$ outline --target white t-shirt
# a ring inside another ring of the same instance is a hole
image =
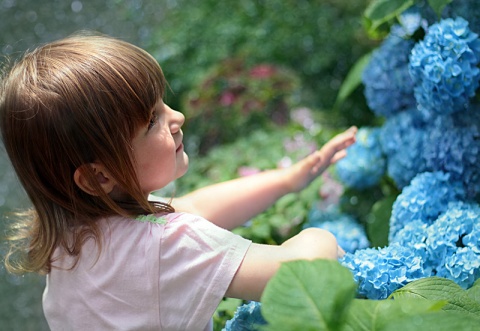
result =
[[[146,222],[120,217],[113,217],[99,221],[103,234],[103,248],[100,254],[94,240],[90,239],[83,245],[80,258],[76,266],[68,271],[74,260],[67,255],[54,262],[52,270],[47,276],[47,284],[43,297],[43,305],[45,316],[52,331],[61,330],[189,330],[211,330],[211,318],[232,280],[252,242],[219,227],[200,217],[183,213],[174,213],[161,216],[151,222],[153,216]],[[62,251],[57,249],[53,257],[61,257]]]

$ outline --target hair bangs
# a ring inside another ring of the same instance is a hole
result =
[[[90,85],[86,95],[84,92],[85,100],[94,95],[97,100],[90,100],[93,111],[107,119],[119,129],[120,123],[127,123],[129,138],[133,137],[139,127],[149,122],[151,111],[157,102],[163,98],[167,84],[160,66],[156,60],[144,50],[126,42],[112,38],[106,39],[100,36],[80,36],[75,38],[74,44],[68,39],[66,46],[58,45],[60,53],[63,47],[67,47],[70,55],[68,60],[71,67],[71,56],[75,49],[80,49],[83,54],[78,54],[77,71],[76,77],[83,77],[82,87]]]
[[[119,115],[124,115],[130,117],[122,123],[129,123],[130,138],[132,138],[140,126],[147,124],[150,119],[152,110],[157,102],[163,99],[166,86],[166,81],[162,71],[158,63],[152,56],[141,49],[131,45],[122,43],[119,45],[128,48],[124,51],[112,53],[108,63],[109,68],[114,74],[108,82],[108,90],[114,93],[115,100],[119,103],[113,109],[122,110]],[[118,44],[114,45],[118,48]]]

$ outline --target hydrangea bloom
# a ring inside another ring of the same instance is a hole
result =
[[[413,221],[418,220],[429,225],[433,223],[441,213],[446,210],[449,202],[464,199],[466,194],[462,184],[457,181],[452,181],[448,173],[438,172],[426,172],[418,175],[414,178],[408,186],[403,189],[393,205],[390,223],[389,241],[392,242],[398,231],[406,226],[405,225]]]
[[[366,248],[368,249],[358,250],[354,253],[346,253],[340,262],[346,267],[352,271],[355,280],[358,284],[358,294],[369,299],[385,299],[394,291],[412,281],[428,276],[424,270],[422,258],[416,254],[415,250],[408,246],[402,246],[398,244],[391,244],[391,245],[380,249]]]
[[[261,303],[252,301],[239,307],[238,307],[232,319],[226,322],[226,324],[222,331],[248,331],[257,330],[258,326],[267,324],[262,315],[261,314]]]
[[[480,62],[480,41],[477,34],[470,31],[467,21],[460,17],[446,19],[430,26],[424,39],[416,44],[413,48],[410,57],[410,72],[414,82],[414,94],[419,105],[433,112],[448,114],[461,110],[465,110],[479,85],[480,79],[480,70],[477,66]]]
[[[389,238],[390,246],[380,249],[362,249],[346,255],[340,262],[351,270],[359,286],[359,294],[370,299],[383,299],[397,289],[414,280],[434,275],[451,279],[464,288],[471,286],[480,276],[480,205],[461,201],[480,195],[480,106],[471,101],[480,84],[480,39],[478,39],[480,15],[472,0],[458,0],[448,6],[444,13],[451,13],[455,19],[450,18],[426,28],[416,15],[403,18],[411,27],[393,27],[391,35],[411,36],[415,27],[424,27],[426,38],[413,47],[410,56],[409,71],[413,79],[414,93],[418,105],[411,104],[397,112],[375,114],[387,116],[387,120],[381,129],[380,140],[383,153],[387,159],[387,173],[403,191],[393,206]],[[379,90],[368,97],[374,100],[382,100]],[[385,71],[376,75],[379,84],[390,68]],[[462,9],[471,23],[460,17]],[[391,53],[403,51],[402,45]]]
[[[365,87],[364,91],[368,106],[375,114],[388,117],[404,109],[414,106],[416,102],[413,92],[413,84],[409,73],[408,60],[410,52],[414,45],[414,40],[404,39],[395,34],[390,34],[383,42],[379,48],[374,51],[368,64],[365,68],[362,75],[362,80]]]
[[[480,223],[479,219],[480,211],[480,206],[475,203],[454,202],[449,204],[448,210],[439,217],[428,229],[426,242],[426,246],[428,257],[428,263],[435,271],[435,276],[444,277],[453,280],[465,289],[471,286],[480,276]]]
[[[424,141],[427,134],[424,129],[426,121],[426,114],[416,109],[409,109],[387,119],[381,129],[380,136],[380,142],[383,152],[387,158],[387,173],[394,181],[399,188],[406,187],[417,174],[425,171],[426,167],[422,158]]]
[[[428,21],[422,17],[422,12],[418,6],[413,6],[408,9],[400,14],[398,18],[400,24],[396,24],[391,27],[390,33],[398,36],[404,38],[408,38],[413,36],[417,30],[421,28],[425,31],[428,27]]]
[[[397,244],[403,246],[407,246],[413,249],[416,255],[422,258],[423,262],[427,261],[427,255],[426,242],[428,234],[428,229],[429,225],[422,220],[416,219],[405,224],[403,228],[398,231],[395,236],[389,240],[390,244]],[[424,263],[424,269],[427,275],[433,271],[427,267]]]
[[[431,171],[441,171],[450,173],[452,180],[462,181],[466,187],[468,195],[472,197],[480,192],[480,107],[477,105],[471,105],[471,110],[464,113],[456,113],[451,115],[437,116],[428,127],[428,135],[425,136],[425,141],[423,155],[425,162],[426,168]]]
[[[353,217],[338,211],[330,211],[320,210],[316,208],[312,208],[307,221],[304,225],[304,228],[315,227],[327,230],[335,236],[340,247],[341,247],[347,252],[353,253],[358,249],[363,249],[369,247],[370,244],[366,235],[364,227],[359,224]]]
[[[386,165],[386,161],[382,153],[382,149],[380,143],[380,128],[360,128],[356,136],[357,142],[348,148],[346,157],[337,162],[336,167],[337,173],[339,178],[342,183],[349,187],[360,189],[367,188],[377,184],[385,173]]]

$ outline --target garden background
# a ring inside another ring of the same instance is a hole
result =
[[[361,98],[344,107],[344,111],[333,113],[332,108],[341,83],[352,64],[372,45],[361,26],[361,14],[367,1],[302,1],[292,0],[282,1],[150,0],[65,1],[61,0],[38,1],[34,0],[1,0],[0,5],[0,48],[2,56],[17,57],[23,51],[36,45],[63,37],[80,30],[91,30],[119,37],[146,49],[158,59],[170,84],[172,92],[167,98],[167,102],[178,110],[187,112],[184,106],[187,99],[196,96],[208,98],[200,84],[216,70],[219,75],[223,70],[237,76],[248,88],[249,98],[262,104],[256,107],[275,108],[274,102],[287,102],[281,107],[308,107],[325,120],[325,128],[318,128],[321,141],[329,138],[335,131],[352,123],[359,125],[368,121],[370,116],[365,110],[364,102]],[[283,157],[283,140],[288,135],[293,136],[295,131],[283,125],[279,130],[269,128],[268,118],[256,118],[245,124],[241,132],[232,132],[232,128],[238,127],[237,118],[221,119],[212,117],[207,121],[211,128],[223,130],[209,142],[223,145],[242,135],[238,147],[216,151],[218,155],[205,160],[192,157],[191,179],[186,179],[185,190],[212,180],[220,180],[237,176],[237,166],[272,167]],[[20,278],[7,275],[2,264],[0,268],[0,322],[4,330],[47,330],[40,305],[44,281],[42,277],[28,275]],[[2,149],[0,153],[0,208],[2,215],[27,204]],[[262,63],[279,69],[279,83],[287,86],[278,90],[273,81],[267,82],[263,91],[258,91],[252,78],[242,77],[246,71]],[[197,140],[210,128],[191,128],[197,123],[192,123],[185,131],[186,139],[192,136],[188,147],[190,154],[200,153]],[[202,154],[211,146],[202,147]],[[2,219],[0,229],[6,226]],[[214,86],[209,93],[216,93]],[[278,120],[284,124],[286,118]]]
[[[379,46],[388,32],[383,23],[375,28],[363,15],[370,1],[245,0],[229,1],[162,0],[52,1],[0,0],[0,49],[3,55],[14,59],[23,51],[38,44],[63,37],[80,30],[92,30],[112,35],[131,42],[149,51],[161,64],[171,89],[166,98],[168,104],[185,113],[187,119],[185,130],[186,148],[191,158],[189,174],[159,193],[163,195],[180,194],[207,184],[249,174],[269,168],[287,166],[314,150],[338,132],[351,125],[362,127],[382,125],[384,121],[368,108],[359,79],[359,71],[355,72],[355,65],[365,65],[368,58],[363,56]],[[355,189],[341,186],[333,171],[314,182],[305,192],[286,196],[271,208],[235,231],[257,242],[278,244],[299,231],[316,208],[327,210],[329,206],[341,207],[343,215],[354,218],[367,232],[369,243],[372,247],[384,247],[388,242],[388,225],[393,202],[400,192],[387,175],[376,185]],[[41,295],[44,285],[43,277],[31,275],[17,277],[6,274],[3,264],[0,268],[0,324],[8,330],[48,330],[41,309]],[[3,150],[0,150],[0,230],[4,234],[3,216],[28,204],[16,181]],[[229,299],[222,302],[215,317],[215,329],[220,330],[242,301]],[[389,14],[413,3],[409,0],[377,1],[380,12]],[[428,1],[442,6],[450,1]]]

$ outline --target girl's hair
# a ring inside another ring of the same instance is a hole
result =
[[[4,144],[14,168],[34,207],[16,224],[17,231],[10,238],[11,246],[5,260],[6,268],[12,272],[50,272],[53,250],[60,245],[67,253],[78,258],[82,244],[91,236],[101,245],[100,234],[96,221],[101,217],[117,214],[127,216],[158,212],[172,212],[173,208],[169,204],[148,202],[142,191],[136,176],[131,141],[139,127],[149,122],[152,108],[162,98],[167,85],[160,66],[154,58],[136,46],[110,37],[84,34],[74,36],[44,45],[28,53],[10,69],[9,73],[4,76],[0,88],[0,123]],[[102,190],[92,169],[88,164],[93,162],[101,162],[129,198],[116,202]],[[98,195],[90,195],[81,190],[74,182],[74,173],[77,168],[82,168],[82,172]],[[18,251],[25,253],[22,259],[16,259]]]

